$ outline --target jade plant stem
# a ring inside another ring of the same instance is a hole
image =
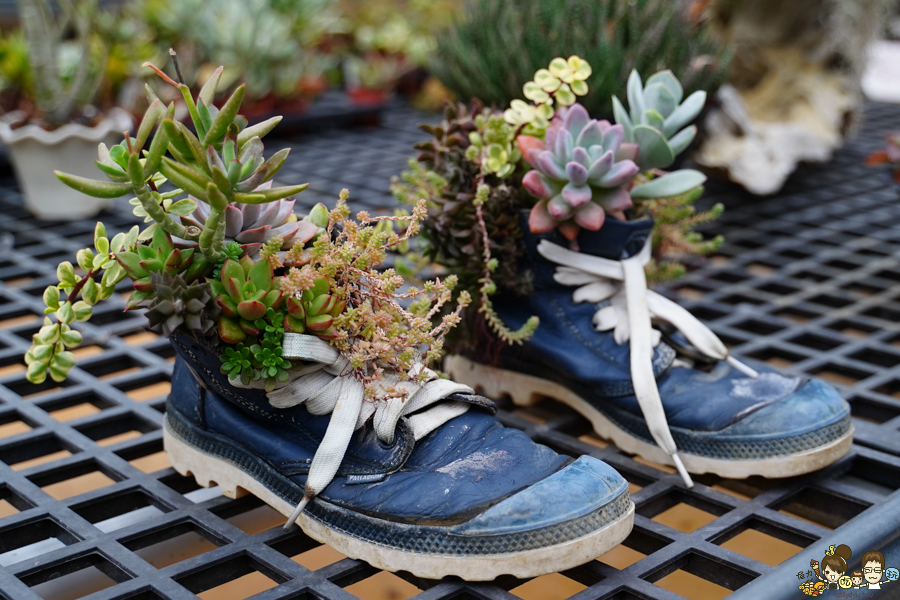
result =
[[[225,227],[224,214],[229,199],[218,188],[214,183],[209,183],[206,190],[209,201],[210,213],[206,220],[198,241],[199,246],[205,257],[211,262],[217,262],[221,257],[224,244],[224,231]]]
[[[99,265],[98,267],[91,269],[82,279],[77,282],[68,295],[65,302],[70,304],[74,303],[79,294],[88,280],[94,278],[101,269]],[[57,330],[57,333],[54,337],[58,336],[62,329],[64,322],[58,319],[54,326]],[[48,364],[50,363],[57,352],[58,343],[54,343],[51,350],[50,359],[48,359]]]
[[[165,231],[171,235],[184,239],[196,241],[198,236],[189,232],[187,227],[175,221],[162,207],[157,193],[152,192],[146,182],[144,175],[144,169],[136,152],[129,156],[128,167],[128,172],[135,195],[148,215]]]

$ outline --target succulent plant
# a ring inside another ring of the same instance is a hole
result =
[[[208,312],[211,296],[207,285],[196,281],[188,285],[180,275],[173,276],[166,272],[154,272],[150,277],[154,295],[148,306],[146,315],[149,321],[149,329],[168,337],[180,326],[196,336],[205,335],[211,332],[215,324]]]
[[[252,362],[252,356],[250,348],[241,343],[239,343],[234,346],[224,346],[223,353],[220,357],[222,364],[220,369],[222,373],[228,375],[230,379],[241,379],[245,386],[252,380],[254,373]]]
[[[293,214],[294,200],[279,200],[265,205],[258,204],[228,203],[224,213],[225,226],[224,243],[237,242],[249,256],[254,257],[262,246],[276,237],[281,237],[283,241],[281,249],[286,250],[290,249],[296,241],[306,243],[322,229],[308,219],[299,220]],[[210,214],[209,206],[199,202],[197,209],[190,215],[181,219],[185,225],[203,226]],[[187,247],[194,247],[196,243],[183,240],[175,240],[178,244]]]
[[[643,171],[655,168],[666,168],[674,162],[676,156],[686,149],[696,135],[697,127],[689,124],[697,117],[706,102],[706,91],[696,91],[685,99],[682,85],[669,69],[654,73],[643,85],[637,70],[632,70],[627,83],[627,96],[629,107],[627,112],[617,97],[613,96],[613,109],[616,122],[624,128],[625,142],[637,144],[640,149],[635,161]]]
[[[523,95],[536,104],[530,105],[519,99],[511,100],[509,109],[504,112],[506,122],[516,126],[526,126],[525,133],[532,134],[543,134],[555,112],[552,107],[554,101],[561,106],[569,106],[576,102],[576,96],[584,96],[588,91],[586,80],[593,73],[590,64],[574,54],[567,59],[559,57],[553,59],[547,69],[539,69],[535,74],[534,79],[523,86]]]
[[[429,213],[423,224],[423,239],[419,244],[422,253],[407,256],[415,266],[411,270],[424,268],[436,262],[458,277],[462,289],[478,296],[478,303],[465,312],[465,319],[471,321],[470,330],[485,326],[509,343],[521,342],[532,334],[536,326],[536,320],[529,320],[518,330],[510,330],[494,311],[489,297],[499,288],[526,294],[530,289],[530,279],[516,266],[524,250],[519,218],[522,199],[520,172],[521,152],[509,143],[515,131],[501,116],[474,100],[470,108],[461,103],[446,105],[443,122],[438,126],[419,126],[433,138],[415,146],[420,152],[417,160],[411,160],[407,171],[392,180],[392,192],[402,204],[413,206],[422,198],[427,198]],[[461,337],[456,342],[464,345],[469,342]]]
[[[179,274],[185,283],[191,283],[206,273],[211,264],[202,256],[195,256],[195,249],[182,249],[176,248],[170,235],[158,227],[148,245],[137,245],[134,252],[118,252],[114,256],[125,272],[134,282],[134,290],[127,303],[126,310],[130,310],[144,305],[154,294],[154,284],[151,277],[155,274],[165,273],[171,276]]]
[[[218,330],[220,338],[227,343],[235,344],[244,340],[248,336],[259,336],[263,329],[256,322],[266,316],[269,308],[278,309],[282,303],[283,298],[276,282],[271,264],[265,260],[254,262],[246,255],[240,262],[230,259],[226,260],[221,270],[220,280],[213,280],[209,282],[217,304],[221,311],[221,315],[218,319]]]
[[[392,183],[392,191],[401,203],[412,206],[422,197],[428,198],[429,214],[423,223],[424,251],[429,263],[437,261],[459,276],[462,289],[478,290],[478,279],[482,277],[483,263],[481,257],[483,240],[475,212],[474,201],[479,167],[467,158],[472,135],[478,132],[476,121],[479,116],[488,117],[491,113],[480,103],[474,100],[470,107],[462,103],[446,104],[442,124],[419,126],[431,138],[415,146],[419,152],[417,160],[411,160],[407,171]],[[482,208],[493,255],[499,262],[492,276],[505,288],[521,288],[520,274],[516,270],[516,261],[522,250],[518,213],[522,195],[516,182],[518,174],[492,183],[489,200]]]
[[[578,103],[557,114],[548,128],[544,140],[530,136],[519,136],[518,141],[523,157],[534,169],[525,175],[522,186],[540,200],[532,210],[529,221],[530,229],[535,232],[546,232],[558,226],[567,238],[574,239],[582,227],[596,231],[602,226],[607,211],[624,220],[624,210],[632,205],[628,186],[640,170],[633,160],[637,153],[637,146],[623,143],[624,131],[622,125],[612,125],[607,121],[591,120],[586,110]]]
[[[289,297],[285,302],[287,313],[284,318],[284,330],[296,333],[306,333],[317,336],[323,339],[332,339],[338,335],[333,325],[333,319],[342,313],[347,302],[329,293],[329,286],[326,277],[320,277],[315,279],[313,286],[302,293],[301,297]]]
[[[326,56],[311,46],[322,32],[322,25],[333,22],[326,15],[333,0],[305,0],[299,1],[259,0],[148,0],[138,4],[140,15],[154,32],[161,48],[173,47],[180,52],[185,50],[184,73],[189,86],[198,87],[203,83],[197,76],[205,72],[209,65],[224,65],[228,74],[227,88],[233,87],[235,82],[246,81],[249,99],[278,98],[296,98],[301,80],[307,77],[315,77],[337,57]]]

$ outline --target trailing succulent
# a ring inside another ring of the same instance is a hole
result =
[[[78,273],[69,261],[58,265],[59,285],[48,287],[44,294],[47,317],[25,356],[29,382],[64,381],[75,362],[71,349],[82,343],[82,335],[73,325],[90,317],[94,303],[109,298],[127,276],[134,287],[124,309],[146,309],[150,329],[167,336],[179,331],[219,346],[223,371],[234,383],[272,388],[289,380],[296,366],[283,356],[282,339],[286,332],[314,335],[333,343],[348,359],[370,398],[406,393],[380,384],[385,368],[407,379],[421,377],[421,365],[438,359],[446,333],[456,324],[470,297],[462,291],[456,310],[448,310],[457,278],[426,282],[421,289],[404,287],[404,281],[394,270],[381,267],[388,250],[407,245],[427,213],[423,200],[408,215],[370,218],[365,212],[350,220],[344,191],[332,212],[319,203],[303,219],[293,214],[293,196],[308,186],[272,187],[272,179],[287,157],[288,149],[264,159],[261,139],[279,122],[280,116],[252,126],[238,113],[245,88],[241,85],[219,109],[211,103],[223,71],[216,70],[195,99],[186,85],[150,65],[162,78],[181,92],[191,120],[191,128],[175,118],[175,103],[165,106],[148,86],[149,107],[135,135],[112,147],[99,144],[97,165],[107,182],[56,172],[64,183],[86,194],[107,199],[132,194],[135,214],[150,226],[119,233],[110,240],[102,223],[96,225],[94,247],[77,252]],[[442,323],[434,327],[429,318],[443,311]]]
[[[517,270],[517,263],[523,251],[518,211],[522,203],[520,153],[515,143],[514,128],[500,114],[487,109],[476,100],[470,106],[460,103],[447,103],[441,125],[421,125],[420,129],[432,136],[430,140],[417,144],[418,155],[401,177],[392,179],[392,192],[402,204],[413,206],[422,198],[426,198],[430,216],[424,222],[419,248],[424,256],[420,258],[410,253],[406,258],[422,266],[437,262],[458,276],[462,288],[478,296],[479,300],[466,315],[471,320],[484,319],[495,333],[507,341],[525,340],[537,325],[536,318],[517,332],[507,329],[494,312],[489,297],[499,287],[526,293],[530,284]],[[399,267],[406,267],[406,262],[399,262]]]
[[[86,248],[78,251],[75,259],[82,275],[77,274],[71,262],[65,261],[57,266],[58,285],[47,287],[43,294],[46,316],[40,330],[33,335],[31,346],[23,358],[28,368],[26,376],[29,381],[36,384],[43,383],[49,375],[54,382],[64,381],[76,360],[71,350],[79,346],[83,340],[81,332],[71,327],[77,321],[87,321],[92,315],[93,305],[112,296],[118,283],[128,275],[115,259],[116,253],[131,251],[137,243],[139,229],[136,225],[127,233],[121,232],[109,239],[104,225],[98,222],[94,232],[94,249]],[[56,321],[49,318],[52,313]]]

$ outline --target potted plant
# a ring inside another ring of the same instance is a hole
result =
[[[592,68],[577,56],[554,59],[522,87],[525,100],[514,99],[506,111],[450,109],[446,123],[429,129],[433,139],[420,145],[421,156],[399,191],[401,198],[429,198],[435,210],[425,226],[427,255],[479,295],[476,307],[466,315],[467,336],[460,336],[444,366],[450,376],[496,397],[509,396],[516,405],[530,405],[548,397],[578,412],[590,422],[597,435],[646,460],[675,467],[688,489],[694,485],[691,473],[713,473],[725,477],[783,477],[809,472],[837,461],[850,450],[853,433],[849,406],[836,389],[818,380],[792,378],[762,363],[746,362],[732,355],[723,341],[684,308],[647,287],[651,278],[677,277],[684,269],[677,259],[710,252],[721,240],[705,240],[691,227],[722,209],[697,214],[692,205],[706,176],[691,168],[668,171],[697,135],[693,124],[707,99],[704,91],[688,93],[670,70],[658,71],[643,80],[635,69],[627,79],[623,101],[612,96],[613,122],[592,118],[577,97],[587,95]],[[816,415],[799,425],[790,416],[797,413]],[[781,391],[770,395],[770,382],[778,382]],[[766,412],[746,409],[765,405]]]
[[[393,93],[399,78],[410,68],[403,56],[384,54],[377,52],[368,52],[363,55],[352,55],[345,58],[343,64],[345,88],[352,103],[361,106],[379,106],[385,104]]]
[[[606,218],[629,220],[649,217],[654,220],[653,257],[646,269],[649,282],[672,280],[685,272],[683,260],[713,252],[723,241],[719,238],[706,240],[692,228],[721,214],[721,205],[698,214],[692,205],[700,195],[705,177],[695,170],[664,171],[693,139],[697,127],[687,126],[703,106],[705,92],[691,94],[669,125],[682,127],[665,135],[660,124],[635,111],[636,124],[614,97],[616,126],[602,120],[595,126],[604,130],[623,127],[623,135],[613,152],[612,175],[599,186],[578,181],[579,197],[569,197],[565,173],[550,172],[536,160],[540,152],[557,150],[544,139],[555,115],[560,123],[569,109],[585,111],[576,101],[589,95],[590,64],[577,56],[555,59],[523,86],[524,99],[514,99],[505,111],[487,108],[477,100],[470,104],[447,104],[442,125],[420,127],[432,138],[415,146],[421,152],[401,178],[394,178],[392,190],[402,204],[415,204],[418,198],[429,198],[430,215],[423,225],[424,256],[410,254],[400,263],[409,277],[421,266],[436,262],[460,278],[461,285],[477,299],[466,315],[468,330],[495,337],[503,343],[518,343],[528,338],[537,326],[536,318],[511,331],[494,311],[491,297],[498,291],[527,296],[531,284],[520,266],[524,255],[522,212],[530,214],[525,228],[540,234],[557,228],[576,246],[580,229],[599,230]],[[670,71],[661,71],[647,83],[667,86],[682,89]],[[644,94],[640,79],[635,71],[629,77],[628,98],[634,99]],[[649,106],[653,120],[672,111],[672,106]],[[561,166],[571,162],[566,156],[553,157]],[[619,138],[611,134],[607,143]]]
[[[455,276],[408,288],[395,270],[382,268],[386,253],[409,242],[427,213],[424,199],[406,216],[374,217],[363,211],[351,219],[344,189],[333,211],[317,204],[305,217],[294,216],[292,196],[308,186],[272,187],[271,181],[288,156],[287,148],[264,160],[262,139],[278,122],[277,118],[251,126],[238,112],[246,88],[240,85],[219,110],[211,104],[222,70],[217,70],[195,98],[187,85],[158,72],[182,94],[194,127],[176,120],[174,102],[166,106],[150,91],[150,106],[136,134],[111,148],[100,143],[98,166],[108,179],[102,181],[56,172],[63,183],[103,199],[134,194],[135,212],[150,224],[110,236],[101,222],[96,225],[93,247],[77,252],[78,273],[69,261],[58,266],[59,284],[44,290],[47,317],[25,357],[29,382],[62,381],[75,363],[71,349],[83,341],[75,323],[89,319],[95,303],[111,296],[117,283],[129,277],[135,286],[126,308],[146,308],[150,328],[170,337],[176,353],[163,430],[163,443],[174,469],[235,499],[245,489],[288,516],[286,529],[297,523],[306,534],[372,566],[431,579],[452,575],[486,581],[505,573],[524,578],[574,567],[609,551],[631,533],[634,511],[625,478],[593,456],[572,461],[497,421],[495,404],[469,387],[441,377],[426,366],[440,358],[444,338],[470,300],[468,292],[454,294]],[[560,510],[547,509],[548,495],[560,495]],[[446,312],[438,325],[430,320],[439,311]]]
[[[65,5],[60,24],[54,20],[47,0],[19,0],[20,23],[28,49],[33,96],[20,105],[21,109],[7,113],[0,120],[0,139],[7,149],[23,193],[26,208],[38,218],[50,220],[78,219],[93,216],[111,203],[110,199],[91,197],[63,185],[59,181],[47,176],[54,168],[63,168],[74,174],[87,175],[94,169],[90,157],[97,142],[111,142],[132,127],[131,116],[125,111],[115,107],[104,114],[92,104],[103,74],[102,62],[92,57],[93,25],[96,14],[95,2],[84,0]],[[78,61],[73,64],[61,50],[63,35],[70,22],[77,35]]]
[[[321,34],[321,22],[324,18],[312,3],[290,5],[269,0],[223,0],[213,3],[196,0],[151,0],[143,5],[143,14],[157,35],[160,47],[176,49],[181,61],[180,68],[186,84],[196,92],[218,65],[224,65],[225,69],[216,100],[223,99],[243,81],[247,86],[242,110],[247,117],[263,119],[277,114],[284,115],[289,125],[292,116],[302,115],[327,86],[323,74],[331,65],[331,58],[314,47]]]

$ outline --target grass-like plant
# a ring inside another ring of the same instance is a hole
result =
[[[447,87],[463,99],[476,97],[488,104],[503,108],[521,95],[522,84],[557,56],[579,55],[593,66],[593,73],[587,81],[590,91],[580,101],[593,115],[612,115],[611,96],[624,96],[626,79],[633,68],[642,73],[652,73],[665,68],[671,69],[688,91],[715,89],[723,79],[730,57],[702,24],[689,22],[683,3],[669,0],[467,0],[465,17],[438,36],[437,50],[431,64],[431,70]]]

